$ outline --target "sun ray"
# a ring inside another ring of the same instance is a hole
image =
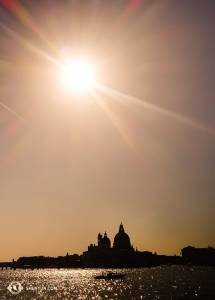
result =
[[[178,113],[173,112],[164,108],[162,108],[157,105],[149,103],[146,101],[137,98],[118,91],[97,83],[93,83],[94,87],[107,94],[115,99],[120,102],[123,103],[123,101],[120,101],[118,97],[125,99],[131,103],[135,104],[158,113],[166,116],[174,120],[182,123],[207,133],[215,135],[215,129],[200,122],[196,121],[191,118],[189,118]]]
[[[0,0],[1,3],[17,17],[24,25],[30,29],[40,37],[55,53],[59,55],[59,52],[55,48],[39,29],[32,16],[31,15],[20,2],[16,0],[17,1]]]
[[[142,156],[134,145],[135,143],[131,138],[126,132],[125,128],[123,128],[123,125],[117,117],[110,109],[94,90],[91,88],[89,88],[89,91],[94,98],[102,109],[111,122],[114,127],[119,133],[120,135],[123,139],[126,144],[139,159],[142,160]]]
[[[31,51],[44,58],[49,61],[50,61],[56,65],[62,68],[64,68],[64,67],[63,63],[62,63],[46,53],[28,41],[21,36],[17,33],[6,26],[4,24],[0,23],[0,27],[13,38],[21,44],[26,48]]]
[[[12,110],[7,106],[1,102],[0,103],[0,104],[13,114],[17,117],[24,122],[29,125],[28,122],[21,117]]]
[[[32,125],[19,115],[3,103],[1,101],[0,104],[1,105],[4,107],[19,119],[27,125],[27,126],[35,131],[37,131],[37,129],[32,126]]]

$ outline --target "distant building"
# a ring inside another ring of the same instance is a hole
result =
[[[82,257],[77,254],[69,255],[67,252],[66,256],[50,257],[41,256],[25,257],[20,257],[15,263],[14,259],[12,263],[14,267],[19,268],[30,268],[28,267],[37,268],[57,267],[62,268],[78,268],[82,267]]]
[[[92,244],[88,247],[88,251],[83,252],[83,266],[91,268],[116,268],[139,267],[151,266],[156,265],[170,263],[180,264],[182,262],[181,257],[175,256],[169,256],[152,254],[152,252],[146,251],[141,252],[134,249],[130,242],[130,238],[128,234],[124,230],[122,223],[121,222],[118,233],[115,235],[114,240],[113,246],[111,249],[111,242],[107,235],[106,231],[103,238],[99,232],[98,237],[98,245]]]
[[[191,246],[187,246],[181,250],[183,261],[184,259],[185,264],[198,265],[215,265],[215,250],[214,248],[209,246],[206,248],[196,248]]]

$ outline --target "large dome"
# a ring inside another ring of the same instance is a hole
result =
[[[122,223],[121,224],[119,228],[119,232],[115,235],[114,242],[114,248],[120,250],[125,249],[129,249],[131,248],[130,239],[128,235],[124,232],[124,229]]]

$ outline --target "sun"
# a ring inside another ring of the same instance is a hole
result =
[[[89,89],[92,84],[94,79],[94,75],[93,68],[87,61],[80,59],[78,59],[67,63],[63,69],[63,80],[67,87],[71,89],[76,92],[82,92],[85,90]]]

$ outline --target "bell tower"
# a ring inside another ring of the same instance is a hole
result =
[[[98,237],[98,246],[102,245],[101,244],[102,236],[99,232]]]

